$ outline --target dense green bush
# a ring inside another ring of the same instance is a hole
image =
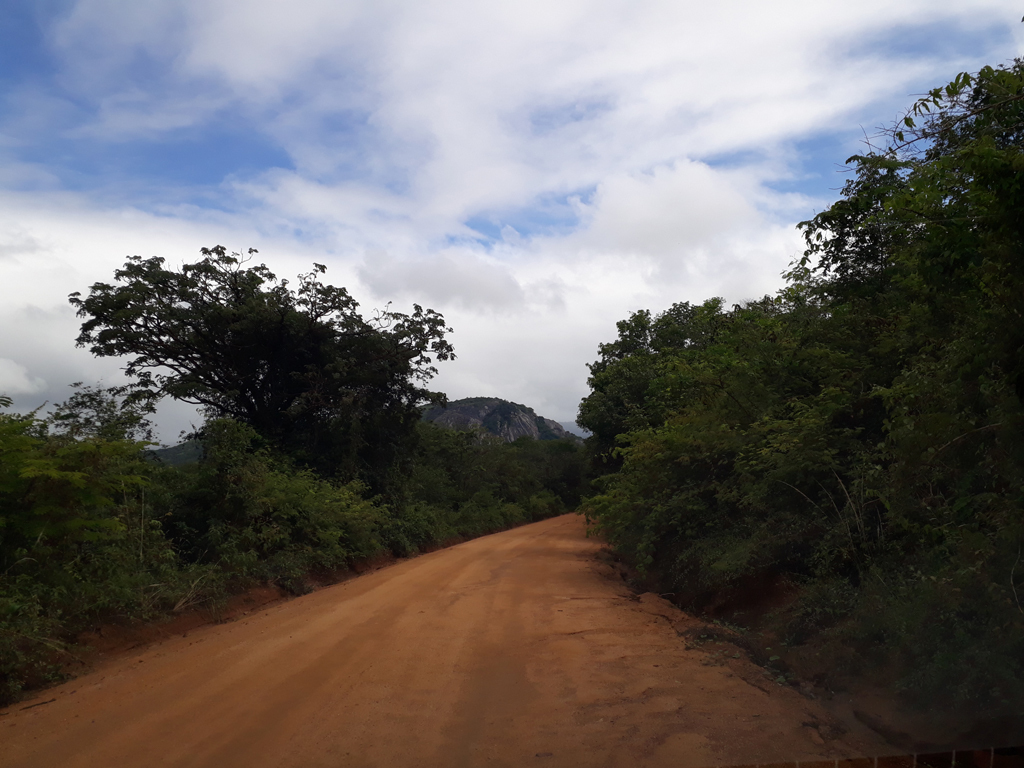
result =
[[[396,491],[388,506],[394,511],[384,537],[388,545],[397,555],[456,539],[476,536],[565,513],[576,508],[584,490],[583,452],[577,444],[567,440],[541,441],[524,438],[510,444],[480,433],[452,431],[422,422],[418,427],[417,449],[408,473],[395,487]]]
[[[599,481],[600,492],[588,502],[588,514],[628,558],[660,578],[685,603],[699,610],[754,582],[782,578],[799,598],[764,625],[790,644],[831,644],[827,664],[856,672],[887,663],[903,689],[926,701],[947,699],[1020,705],[1024,683],[1024,567],[1024,354],[1024,184],[1024,65],[1004,69],[987,69],[930,93],[892,134],[890,150],[850,159],[857,172],[835,205],[802,226],[809,247],[780,294],[726,310],[717,299],[696,307],[683,303],[656,317],[644,311],[619,324],[619,340],[602,346],[578,420],[595,433],[589,444],[597,466],[615,470]]]
[[[337,568],[380,551],[381,544],[376,531],[385,512],[363,496],[364,488],[357,483],[345,484],[324,480],[309,470],[289,466],[283,459],[275,459],[251,426],[220,418],[204,427],[204,456],[200,462],[177,469],[165,469],[158,475],[168,489],[163,522],[167,535],[182,557],[190,562],[215,564],[224,573],[244,579],[275,581],[294,591],[302,591],[302,578],[312,570]]]
[[[169,612],[210,604],[248,585],[273,582],[296,594],[309,590],[310,579],[379,554],[409,555],[421,549],[492,532],[567,511],[581,493],[580,452],[576,445],[526,442],[509,446],[421,423],[414,458],[387,482],[392,495],[371,497],[365,485],[324,478],[281,455],[249,425],[226,419],[210,420],[201,431],[201,459],[175,467],[163,465],[138,437],[148,435],[144,404],[123,400],[110,391],[79,387],[48,419],[0,413],[0,702],[12,700],[22,688],[56,679],[71,655],[75,635],[97,623],[152,619]]]
[[[170,270],[163,258],[130,257],[109,282],[94,282],[85,298],[75,292],[68,297],[83,321],[77,343],[96,355],[120,357],[129,382],[124,388],[140,403],[167,396],[201,406],[209,417],[229,418],[247,424],[293,460],[326,476],[361,480],[382,491],[388,474],[408,457],[421,404],[443,402],[443,395],[424,388],[436,372],[435,363],[454,358],[454,350],[445,337],[450,331],[441,315],[414,303],[412,314],[397,313],[389,305],[364,318],[348,289],[323,282],[327,267],[319,263],[295,282],[279,279],[263,264],[254,264],[255,248],[242,255],[218,246],[201,249],[202,259]]]
[[[0,698],[7,699],[16,694],[25,681],[38,682],[55,674],[54,662],[66,656],[65,640],[92,620],[125,616],[145,618],[174,607],[202,575],[202,570],[183,566],[161,530],[150,494],[149,465],[143,454],[144,443],[88,436],[78,440],[65,434],[47,435],[47,425],[34,418],[0,414]]]

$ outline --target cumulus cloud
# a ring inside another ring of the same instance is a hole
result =
[[[67,301],[68,294],[77,291],[85,293],[94,282],[113,280],[113,273],[129,255],[164,256],[172,266],[197,259],[200,246],[222,242],[239,250],[258,239],[252,228],[220,218],[212,222],[189,221],[146,213],[131,208],[105,209],[78,195],[39,193],[33,195],[0,193],[0,294],[0,359],[0,392],[12,395],[16,411],[25,412],[64,400],[70,395],[69,384],[78,381],[109,386],[124,384],[121,360],[93,357],[88,350],[75,347],[81,321]],[[307,270],[315,255],[268,239],[283,277]],[[195,419],[193,407],[165,408],[159,420],[166,440],[172,439]]]
[[[46,388],[46,383],[43,379],[31,376],[27,368],[8,358],[0,358],[0,393],[8,395],[20,395],[38,393]]]
[[[22,258],[42,251],[44,246],[37,238],[20,227],[12,226],[10,230],[0,233],[0,260]]]
[[[525,296],[523,289],[509,269],[483,254],[460,250],[449,250],[416,258],[397,259],[382,251],[376,251],[368,254],[358,273],[363,283],[377,296],[419,297],[417,301],[438,303],[447,306],[458,306],[486,312],[500,311],[522,306]]]
[[[692,160],[681,160],[646,173],[620,174],[609,176],[599,184],[592,203],[580,207],[588,225],[580,238],[591,247],[607,251],[643,253],[658,258],[678,254],[681,250],[712,246],[731,232],[750,229],[760,218],[749,190],[754,184],[737,184],[731,174]]]
[[[792,225],[825,206],[842,180],[833,171],[866,129],[890,121],[914,94],[983,63],[998,63],[1022,51],[1018,17],[1003,0],[864,0],[857,4],[800,0],[769,4],[743,0],[697,5],[665,0],[525,0],[515,3],[292,0],[159,0],[127,6],[116,0],[73,0],[46,21],[44,38],[52,72],[14,82],[0,110],[0,294],[5,332],[0,351],[37,390],[24,397],[53,396],[69,381],[117,377],[117,361],[98,361],[72,346],[78,323],[65,303],[66,293],[108,278],[127,254],[161,255],[176,263],[196,257],[199,246],[255,247],[277,273],[290,277],[318,260],[365,305],[420,303],[440,309],[454,326],[459,359],[445,367],[437,384],[455,397],[489,393],[528,403],[550,417],[569,421],[585,388],[586,364],[629,312],[718,295],[735,302],[772,291],[801,245]],[[219,163],[239,137],[256,137],[278,155],[241,161],[214,180],[183,175],[174,157]],[[105,162],[85,163],[92,153],[120,161],[133,146],[141,159],[105,176]],[[807,144],[830,150],[826,159],[804,157]]]

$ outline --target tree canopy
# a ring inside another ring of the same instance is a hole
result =
[[[590,449],[613,457],[599,494],[589,501],[589,515],[628,557],[662,579],[662,588],[694,608],[735,605],[747,585],[786,584],[786,604],[761,627],[795,650],[788,661],[817,659],[821,675],[864,669],[865,659],[885,657],[903,690],[915,690],[924,700],[948,697],[1022,707],[1024,640],[1022,548],[1024,544],[1024,166],[1024,61],[963,75],[916,103],[880,146],[848,160],[854,173],[837,202],[801,226],[808,247],[778,294],[726,310],[717,299],[698,308],[679,304],[662,314],[642,312],[619,324],[619,339],[600,348],[578,421],[595,432]],[[749,621],[738,606],[731,620]]]
[[[95,283],[84,298],[77,292],[68,298],[84,321],[77,342],[99,356],[124,357],[136,398],[168,396],[202,406],[210,416],[231,418],[251,425],[258,433],[305,462],[333,474],[380,474],[401,452],[424,403],[442,401],[444,396],[424,388],[436,371],[433,363],[454,358],[443,315],[415,304],[412,315],[378,309],[369,320],[359,314],[357,301],[344,289],[320,281],[327,268],[318,263],[293,286],[278,278],[263,264],[249,265],[254,249],[244,258],[219,246],[202,250],[202,260],[169,270],[163,258],[132,257],[114,274],[114,283]]]

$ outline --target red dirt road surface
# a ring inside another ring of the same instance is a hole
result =
[[[731,653],[725,665],[705,647],[688,650],[679,632],[698,623],[656,595],[633,595],[600,555],[601,542],[586,538],[582,519],[566,515],[434,552],[274,606],[231,623],[204,627],[109,661],[98,670],[6,709],[0,719],[0,767],[119,768],[163,766],[272,767],[539,766],[706,766],[847,757],[892,751],[865,734],[839,734],[817,702],[766,680],[758,668]]]

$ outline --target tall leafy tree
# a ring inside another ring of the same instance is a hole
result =
[[[152,399],[124,397],[124,387],[103,388],[77,382],[71,385],[74,392],[67,400],[55,406],[45,422],[45,428],[50,433],[70,439],[87,439],[143,441],[153,442],[154,438],[154,428],[149,418],[154,409]]]
[[[658,425],[664,421],[667,405],[658,388],[651,386],[662,370],[662,362],[673,350],[702,349],[712,342],[722,325],[722,300],[715,298],[696,306],[682,301],[654,317],[648,309],[635,312],[627,319],[617,323],[618,337],[615,341],[599,345],[600,358],[589,366],[591,393],[580,402],[577,422],[592,433],[589,444],[599,467],[606,469],[619,467],[619,462],[614,453],[618,436],[628,432]]]
[[[854,173],[838,202],[802,226],[808,248],[780,294],[714,315],[714,331],[704,343],[656,343],[651,314],[641,312],[620,324],[620,340],[602,346],[580,414],[604,449],[614,429],[622,464],[589,502],[591,518],[636,562],[659,574],[673,593],[697,607],[721,604],[775,578],[798,588],[798,598],[768,622],[793,647],[819,642],[809,657],[857,665],[884,648],[902,686],[932,700],[942,696],[990,701],[997,707],[1023,706],[1024,615],[1021,551],[1024,546],[1024,184],[1024,60],[965,74],[917,102],[877,149],[848,160]],[[844,647],[816,657],[830,635]]]
[[[126,357],[125,372],[134,379],[134,393],[154,398],[166,395],[202,406],[210,416],[229,417],[250,425],[268,440],[304,462],[330,474],[361,475],[379,483],[413,436],[421,403],[442,401],[443,396],[424,387],[436,372],[433,363],[455,357],[442,315],[415,304],[412,315],[383,309],[364,319],[348,290],[321,282],[326,268],[318,263],[293,286],[278,278],[263,264],[249,265],[254,249],[244,258],[219,246],[202,250],[202,260],[169,270],[163,258],[130,257],[111,283],[95,283],[86,298],[75,292],[69,299],[84,321],[77,342],[99,356]]]

